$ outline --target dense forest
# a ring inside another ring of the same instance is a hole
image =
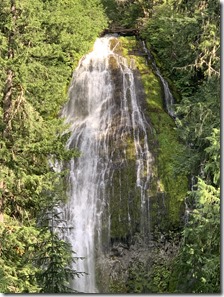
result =
[[[68,89],[73,71],[81,57],[90,51],[96,38],[107,32],[125,35],[135,35],[138,40],[144,40],[164,76],[168,82],[175,98],[175,129],[184,150],[175,175],[188,175],[188,192],[185,200],[186,204],[187,222],[178,232],[180,236],[180,248],[172,261],[159,268],[151,279],[150,290],[145,286],[140,292],[134,287],[132,293],[220,293],[220,111],[220,3],[215,0],[150,0],[53,0],[2,0],[0,4],[0,90],[1,94],[0,187],[0,293],[60,293],[73,292],[69,285],[69,279],[78,277],[83,273],[70,268],[71,262],[80,260],[68,243],[60,239],[54,229],[58,219],[55,206],[66,200],[65,170],[58,172],[55,168],[57,162],[76,157],[79,153],[76,149],[68,150],[65,145],[70,133],[64,133],[67,127],[60,116],[60,111],[67,98]]]

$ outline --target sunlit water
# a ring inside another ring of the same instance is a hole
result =
[[[97,293],[95,281],[95,256],[96,248],[100,250],[101,227],[104,208],[107,203],[106,187],[110,179],[112,158],[115,148],[111,147],[111,139],[118,138],[122,141],[125,135],[129,134],[133,139],[135,147],[136,169],[136,186],[141,190],[141,205],[144,209],[146,191],[150,177],[152,157],[149,151],[145,119],[140,109],[138,99],[136,95],[136,89],[133,71],[135,66],[132,60],[129,66],[127,60],[114,52],[119,42],[116,37],[104,37],[96,40],[93,51],[82,58],[74,73],[69,93],[69,100],[63,111],[63,115],[71,126],[71,136],[67,144],[69,148],[77,147],[81,154],[79,158],[72,160],[69,165],[69,173],[68,202],[63,209],[63,216],[67,223],[68,230],[66,236],[77,256],[86,258],[78,261],[73,267],[78,271],[83,271],[89,274],[74,280],[72,287],[80,292],[91,293]],[[117,99],[114,80],[119,79],[119,97]],[[112,76],[111,67],[115,67],[120,74],[119,78]],[[110,219],[108,215],[108,232],[110,232]]]

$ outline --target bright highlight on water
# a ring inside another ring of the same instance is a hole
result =
[[[116,49],[119,44],[119,39],[107,36],[97,39],[92,52],[82,58],[74,74],[69,93],[70,99],[64,108],[63,115],[71,126],[72,134],[67,144],[69,148],[76,147],[81,151],[80,157],[70,162],[69,167],[70,174],[69,179],[69,200],[63,211],[64,218],[70,228],[67,237],[78,257],[85,257],[84,261],[79,260],[75,265],[75,269],[89,274],[74,280],[73,288],[80,292],[91,293],[97,292],[95,281],[95,261],[96,253],[101,253],[102,219],[106,209],[108,214],[107,221],[108,239],[110,235],[110,206],[107,189],[112,179],[116,156],[116,148],[113,144],[115,140],[121,142],[128,138],[133,140],[135,150],[136,174],[136,184],[141,194],[141,207],[144,208],[146,191],[149,185],[150,169],[153,160],[148,145],[146,125],[148,125],[140,108],[139,101],[136,94],[136,89],[133,71],[135,66],[132,60],[128,66],[128,60],[116,53]],[[124,148],[119,162],[125,163],[127,152]],[[113,72],[114,68],[120,77],[114,77]],[[119,84],[114,84],[115,80],[119,80]]]

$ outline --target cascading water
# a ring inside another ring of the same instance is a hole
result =
[[[175,117],[174,106],[174,99],[172,94],[169,88],[169,86],[167,82],[162,76],[155,62],[152,57],[151,53],[149,51],[146,47],[145,42],[143,42],[143,47],[149,59],[152,60],[152,66],[154,69],[156,74],[159,78],[163,86],[164,94],[164,100],[166,109],[169,115],[174,118]]]
[[[116,50],[119,45],[119,39],[112,36],[106,36],[96,40],[93,51],[81,59],[80,63],[74,73],[69,93],[69,100],[63,109],[63,116],[70,125],[71,129],[71,136],[67,144],[69,148],[78,148],[81,156],[72,160],[69,165],[69,179],[68,202],[63,208],[63,217],[66,221],[68,229],[66,236],[78,257],[85,257],[84,261],[80,259],[75,265],[75,270],[89,273],[77,279],[71,284],[76,291],[87,293],[96,293],[95,274],[95,259],[96,251],[101,251],[102,237],[102,229],[107,230],[107,237],[110,238],[111,219],[109,189],[113,181],[116,168],[125,166],[130,150],[127,145],[122,145],[126,141],[133,142],[134,157],[135,167],[135,186],[140,193],[140,209],[144,212],[147,191],[151,174],[151,166],[153,159],[148,147],[147,130],[147,124],[140,107],[139,100],[136,95],[133,60],[128,64],[128,60],[119,55]],[[127,221],[133,225],[131,214],[129,212],[129,203],[127,203]],[[119,200],[125,199],[121,194]],[[118,182],[121,183],[121,177]],[[102,222],[104,216],[104,224]]]

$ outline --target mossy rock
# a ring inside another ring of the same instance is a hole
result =
[[[114,56],[111,55],[109,58],[109,64],[110,70],[115,70],[119,68],[118,62],[117,61]]]
[[[135,60],[135,64],[143,85],[144,89],[146,105],[145,106],[145,113],[152,125],[154,133],[155,143],[157,143],[158,147],[152,149],[155,154],[158,171],[156,172],[158,180],[162,188],[162,192],[165,197],[167,211],[167,215],[166,219],[169,220],[169,226],[176,226],[180,223],[183,212],[183,203],[187,192],[188,186],[187,176],[183,175],[176,175],[177,169],[179,165],[178,160],[184,150],[183,145],[179,142],[177,133],[176,133],[174,120],[168,115],[164,108],[162,85],[159,78],[156,76],[150,63],[146,64],[146,58],[139,42],[133,37],[122,37],[120,39],[124,48],[123,55]],[[158,200],[161,195],[161,191],[157,192],[155,188],[155,192],[150,195],[155,198],[158,192]],[[130,53],[135,53],[135,55],[130,55]]]

